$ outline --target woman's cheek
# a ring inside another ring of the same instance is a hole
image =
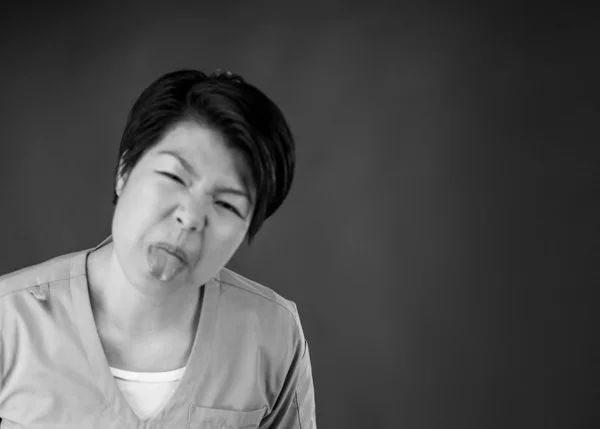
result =
[[[139,187],[138,191],[135,196],[135,203],[137,210],[147,212],[151,210],[157,209],[169,203],[169,201],[173,199],[174,195],[173,189],[169,191],[164,185],[150,182],[151,183],[145,183]]]
[[[122,202],[127,204],[122,208],[120,215],[121,221],[126,226],[125,229],[129,229],[131,232],[136,230],[145,223],[145,219],[151,216],[157,206],[159,199],[149,186],[137,186],[130,188],[127,196],[127,200]]]
[[[214,234],[213,241],[215,242],[216,246],[224,249],[227,254],[228,250],[227,249],[235,251],[243,239],[247,229],[244,222],[238,221],[234,219],[222,219],[214,230]]]

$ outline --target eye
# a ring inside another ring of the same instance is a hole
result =
[[[185,184],[182,179],[178,176],[167,172],[161,172],[159,173],[169,178],[174,181],[179,183],[183,185],[185,185]]]
[[[226,209],[241,217],[241,215],[240,213],[235,207],[228,203],[223,201],[217,201],[217,204]]]

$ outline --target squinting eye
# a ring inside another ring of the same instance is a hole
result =
[[[182,179],[175,175],[167,172],[161,172],[159,173],[171,179],[172,180],[177,182],[183,185],[185,185],[185,184]]]
[[[223,201],[219,201],[216,203],[239,216],[241,216],[238,210],[233,206]]]

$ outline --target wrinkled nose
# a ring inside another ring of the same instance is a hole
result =
[[[180,205],[177,210],[175,216],[177,222],[182,229],[188,230],[194,232],[202,230],[206,225],[207,221],[207,217],[204,209],[203,209],[201,204],[191,203],[192,202]]]

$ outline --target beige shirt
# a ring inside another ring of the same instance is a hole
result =
[[[67,255],[0,277],[0,416],[2,429],[96,428],[101,429],[205,428],[250,429],[257,428],[316,429],[314,392],[309,352],[295,304],[283,298],[270,289],[225,269],[202,287],[202,309],[194,343],[186,368],[176,387],[160,411],[147,421],[140,419],[120,390],[107,362],[93,318],[86,273],[86,257],[93,248]]]

